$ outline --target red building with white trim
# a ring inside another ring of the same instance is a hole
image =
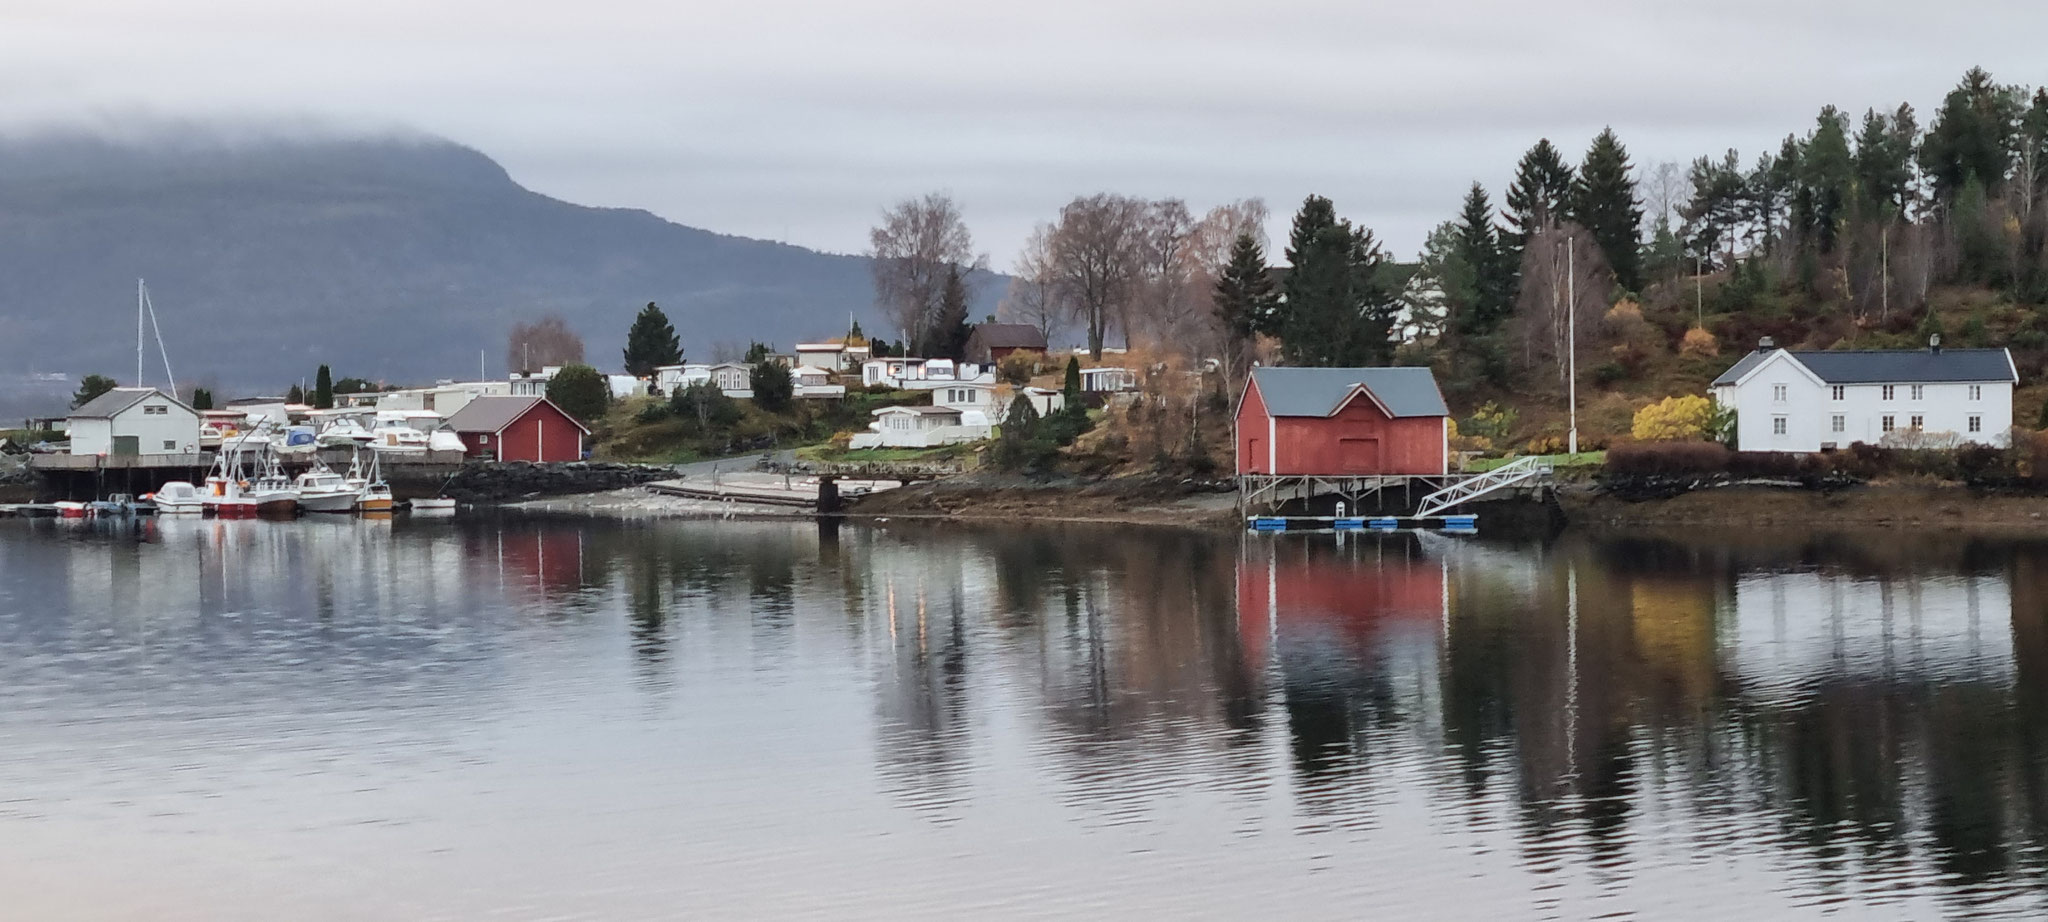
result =
[[[549,462],[582,460],[588,429],[545,397],[531,396],[481,396],[473,399],[449,418],[445,426],[463,440],[466,458],[482,460]]]
[[[1428,368],[1259,368],[1253,369],[1237,408],[1235,427],[1237,474],[1297,476],[1439,476],[1448,473],[1448,409]]]

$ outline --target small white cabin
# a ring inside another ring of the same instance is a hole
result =
[[[896,406],[876,410],[868,432],[856,434],[849,445],[855,449],[882,448],[926,448],[985,440],[992,436],[993,430],[984,417],[978,422],[969,421],[961,410],[944,406]]]

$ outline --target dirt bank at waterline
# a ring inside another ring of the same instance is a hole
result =
[[[1074,521],[1214,527],[1243,527],[1236,511],[1236,495],[1230,483],[1137,477],[1090,480],[1061,480],[1039,481],[1015,477],[969,476],[927,483],[850,498],[844,513],[851,518],[888,518],[941,517],[954,519]]]
[[[1733,485],[1694,490],[1667,497],[1633,501],[1588,485],[1572,485],[1559,489],[1558,499],[1567,520],[1574,525],[1697,525],[1799,527],[1847,525],[1899,525],[1953,528],[2003,527],[2048,529],[2048,496],[1979,491],[1962,485],[1931,483],[1879,483],[1822,490],[1805,486]]]

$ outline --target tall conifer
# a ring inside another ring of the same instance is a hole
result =
[[[1612,129],[1608,127],[1595,138],[1574,184],[1571,209],[1573,219],[1588,230],[1600,248],[1621,287],[1633,291],[1641,287],[1640,260],[1642,210],[1637,204],[1635,183],[1630,174],[1631,168],[1626,151]]]

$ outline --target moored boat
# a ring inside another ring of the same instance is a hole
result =
[[[295,481],[300,506],[309,512],[346,513],[354,510],[362,490],[360,485],[350,484],[344,476],[335,472],[316,459],[312,470],[300,475]]]
[[[357,465],[352,465],[352,473],[360,472],[362,486],[356,506],[357,511],[368,513],[390,513],[395,505],[390,487],[382,478],[379,452],[373,450],[370,463],[366,470],[360,470]]]
[[[161,488],[146,497],[151,500],[161,515],[199,514],[204,511],[201,491],[189,482],[173,481],[164,484]]]

